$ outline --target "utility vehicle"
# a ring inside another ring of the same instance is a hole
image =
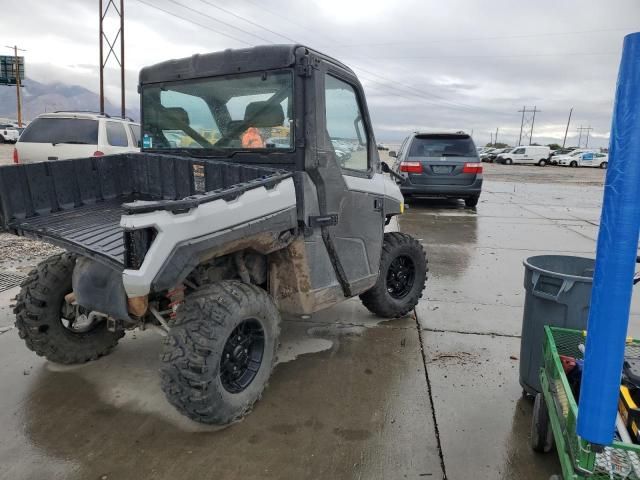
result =
[[[362,88],[353,71],[341,63],[301,45],[278,45],[198,55],[145,68],[140,73],[142,152],[0,167],[0,199],[4,229],[61,246],[68,251],[44,261],[24,281],[15,309],[17,330],[30,349],[52,361],[67,364],[85,362],[109,353],[128,329],[155,329],[166,336],[162,354],[161,386],[169,402],[192,420],[224,426],[246,415],[263,392],[277,353],[281,313],[293,315],[310,314],[357,295],[371,312],[384,317],[400,317],[413,310],[423,292],[428,264],[421,243],[403,233],[384,233],[385,221],[403,212],[403,198],[386,165],[380,162]],[[338,161],[333,143],[345,144],[346,157]]]

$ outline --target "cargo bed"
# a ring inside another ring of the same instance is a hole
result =
[[[100,157],[6,166],[0,167],[0,218],[2,228],[15,234],[40,239],[86,256],[90,256],[122,270],[124,263],[124,238],[121,217],[126,214],[141,214],[159,210],[181,213],[189,211],[201,204],[220,199],[232,200],[250,189],[261,186],[272,188],[291,173],[263,167],[241,165],[222,161],[202,160],[166,155],[143,153],[133,153]]]

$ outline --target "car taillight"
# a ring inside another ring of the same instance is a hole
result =
[[[13,152],[13,162],[14,164],[18,164],[20,163],[19,159],[19,155],[16,147],[15,149],[14,147]]]
[[[483,167],[482,163],[465,163],[463,169],[463,173],[474,174],[479,174],[483,172]]]
[[[104,156],[104,153],[102,151],[98,150],[94,152],[92,156],[95,157],[99,157]]]
[[[401,161],[399,170],[402,172],[411,173],[421,173],[423,172],[422,165],[420,162],[402,162]]]

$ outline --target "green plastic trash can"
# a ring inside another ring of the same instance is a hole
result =
[[[525,268],[524,283],[526,294],[522,325],[520,359],[520,383],[525,393],[532,395],[540,391],[539,371],[542,364],[542,354],[544,331],[544,325],[586,330],[587,324],[595,260],[581,257],[556,255],[531,256],[523,262]]]

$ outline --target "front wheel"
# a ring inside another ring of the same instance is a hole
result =
[[[542,453],[546,453],[550,452],[553,446],[553,433],[550,422],[548,409],[544,397],[542,393],[537,393],[534,402],[531,429],[531,446],[534,451]]]
[[[428,263],[425,252],[422,246],[417,240],[406,234],[398,232],[384,233],[384,241],[378,278],[376,284],[368,291],[360,295],[360,299],[368,310],[379,316],[387,318],[400,318],[414,309],[422,295],[427,277]]]
[[[162,355],[161,386],[169,402],[181,413],[198,422],[222,426],[230,424],[248,414],[265,389],[275,361],[280,329],[280,315],[272,298],[263,289],[237,281],[223,281],[195,291],[188,296],[178,310],[175,321],[165,342]]]
[[[546,166],[546,162],[547,163],[545,159],[540,159],[538,163],[538,166],[542,167]]]
[[[574,168],[578,166],[577,160],[576,162],[575,160],[570,162],[570,167],[574,167]]]
[[[608,163],[606,162],[602,162],[599,167],[602,169],[607,169]]]

